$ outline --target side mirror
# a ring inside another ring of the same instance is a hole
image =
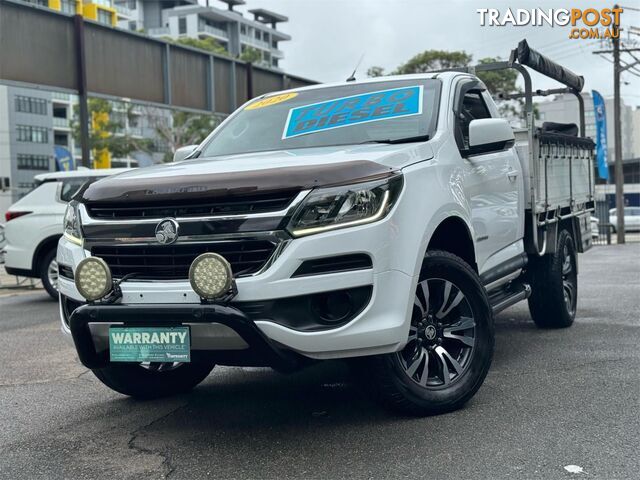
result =
[[[507,120],[494,118],[488,119],[480,119],[472,120],[469,125],[469,147],[467,153],[472,155],[507,149],[514,144],[515,139],[513,131]]]
[[[179,148],[174,152],[173,161],[173,162],[177,162],[181,161],[185,159],[194,152],[198,145],[187,145],[189,146],[184,146]]]

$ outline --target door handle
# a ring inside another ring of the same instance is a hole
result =
[[[510,182],[514,182],[518,176],[518,171],[512,170],[507,173],[507,176]]]

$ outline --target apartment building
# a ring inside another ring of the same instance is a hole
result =
[[[206,39],[213,38],[233,56],[238,56],[249,48],[257,50],[261,56],[259,63],[264,66],[277,69],[284,56],[279,43],[292,38],[277,29],[278,24],[289,21],[287,17],[265,9],[250,9],[247,16],[234,8],[246,4],[245,0],[219,0],[216,5],[226,5],[226,8],[199,5],[197,0],[165,1],[161,2],[153,0],[116,0],[114,6],[119,16],[118,27],[132,30],[143,31],[151,36],[177,39],[183,37]]]
[[[26,2],[65,13],[72,14],[79,14],[88,19],[111,26],[116,26],[119,19],[118,15],[113,5],[113,0],[22,0]]]

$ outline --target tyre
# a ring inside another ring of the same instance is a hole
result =
[[[57,252],[55,248],[46,253],[42,259],[39,266],[40,279],[46,291],[54,300],[58,300],[58,265],[56,259]]]
[[[534,258],[530,263],[529,275],[532,289],[532,294],[528,300],[529,308],[532,318],[536,325],[541,328],[565,328],[572,325],[576,314],[578,285],[577,278],[577,260],[575,246],[572,236],[567,230],[561,230],[558,236],[556,252],[539,258]]]
[[[152,363],[150,364],[129,364],[113,365],[100,369],[93,369],[94,375],[104,384],[113,390],[122,394],[141,399],[149,399],[165,397],[190,391],[207,377],[215,365],[208,363],[183,363],[179,364],[163,363]]]
[[[373,374],[371,385],[379,399],[388,407],[401,412],[419,416],[439,414],[455,410],[463,406],[478,390],[486,377],[492,361],[494,346],[493,316],[486,292],[476,272],[459,257],[443,251],[428,252],[424,260],[416,290],[408,342],[402,351],[396,353],[371,357],[365,360],[366,369],[361,372],[369,378]]]

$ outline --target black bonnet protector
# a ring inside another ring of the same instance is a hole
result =
[[[106,178],[89,185],[75,197],[80,201],[94,205],[112,205],[130,203],[149,205],[166,202],[195,200],[231,196],[241,196],[272,192],[299,190],[383,179],[396,174],[393,169],[372,161],[358,160],[337,163],[302,165],[244,171],[202,173],[202,168],[197,168],[197,174],[179,174],[174,176],[150,174],[146,177],[141,169],[133,176],[124,175]],[[181,171],[189,170],[188,164],[183,163]],[[212,160],[211,165],[214,171],[216,161]]]

